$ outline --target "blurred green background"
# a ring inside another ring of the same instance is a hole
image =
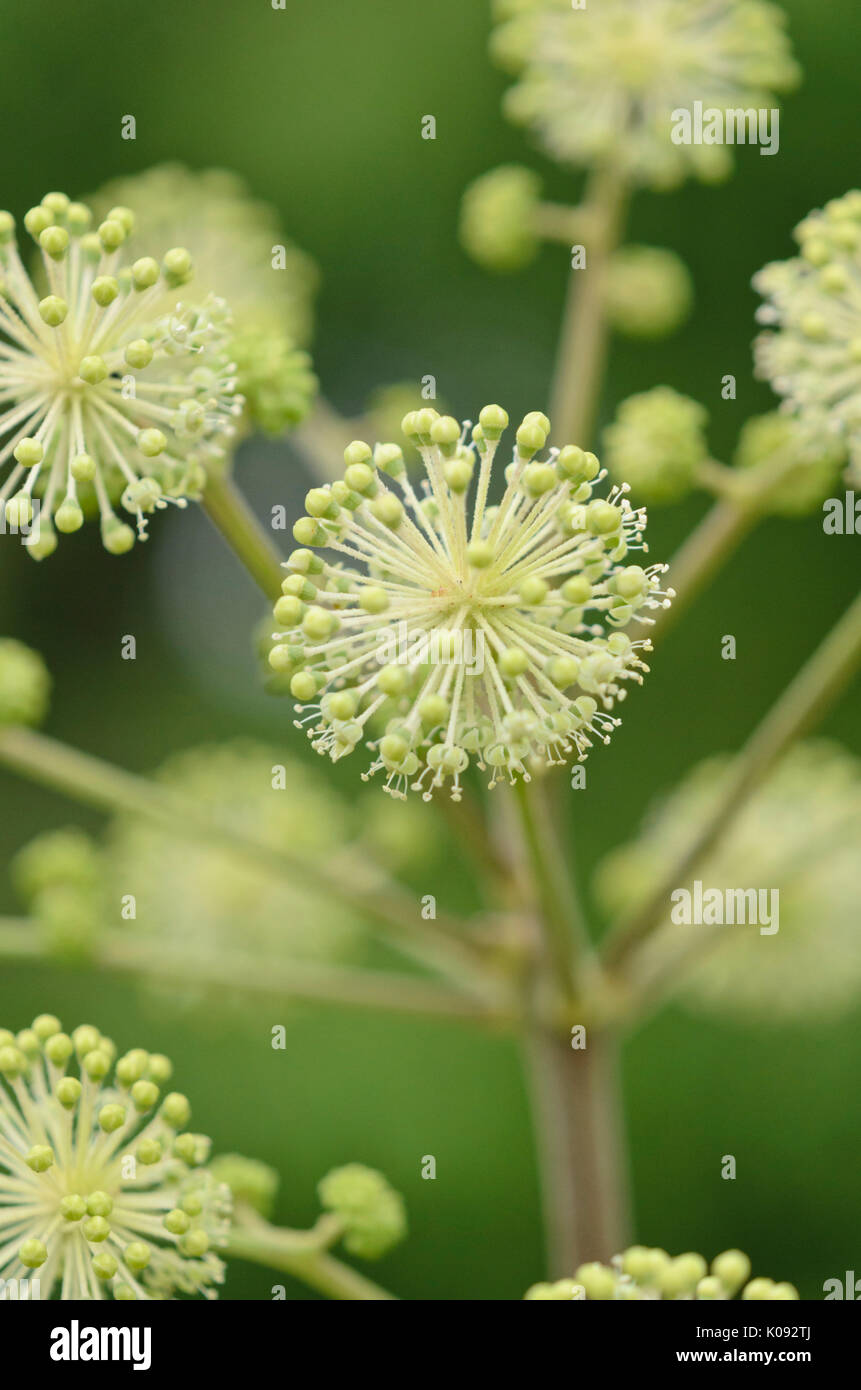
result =
[[[5,135],[3,204],[19,215],[52,187],[77,195],[166,159],[233,168],[280,210],[289,233],[323,268],[314,359],[330,400],[354,413],[378,384],[432,373],[453,412],[469,416],[496,399],[513,414],[545,406],[565,277],[565,252],[549,248],[525,275],[493,280],[468,262],[455,240],[459,198],[467,181],[504,160],[541,167],[553,196],[575,198],[579,184],[537,156],[498,114],[504,79],[487,64],[488,6],[481,0],[288,1],[287,11],[217,0],[195,7],[154,0],[144,7],[5,0],[0,17],[4,72],[0,117]],[[198,1125],[222,1148],[258,1155],[281,1170],[280,1218],[302,1224],[315,1216],[314,1182],[334,1163],[356,1159],[381,1167],[408,1198],[410,1241],[379,1267],[379,1277],[406,1298],[515,1298],[541,1273],[540,1226],[525,1097],[513,1048],[461,1029],[323,1010],[293,1012],[287,1052],[270,1050],[271,1009],[246,1025],[212,1016],[204,1027],[142,1014],[131,990],[84,975],[6,968],[0,986],[0,1022],[19,1028],[41,1009],[96,1023],[123,1047],[142,1044],[173,1054]],[[861,1013],[833,1027],[749,1030],[717,1025],[671,1009],[627,1041],[625,1077],[638,1239],[677,1250],[747,1248],[758,1271],[796,1282],[808,1298],[861,1261],[861,1217],[857,1189]],[[308,757],[285,705],[260,695],[248,634],[262,603],[200,513],[157,516],[149,543],[121,561],[105,556],[90,528],[38,567],[15,545],[0,549],[0,629],[42,649],[56,677],[51,733],[135,769],[150,770],[174,749],[239,733],[263,736]],[[710,406],[715,455],[726,456],[746,415],[771,407],[770,391],[751,379],[752,272],[791,251],[790,230],[805,212],[856,183],[858,163],[856,0],[788,0],[791,31],[807,80],[784,107],[778,158],[739,150],[736,176],[725,186],[637,197],[631,237],[679,250],[697,279],[697,310],[678,337],[653,347],[615,341],[602,418],[629,392],[665,381]],[[856,590],[858,538],[824,536],[818,518],[765,525],[662,648],[611,747],[589,760],[589,791],[576,793],[577,857],[586,878],[601,851],[630,834],[649,800],[707,752],[736,748]],[[40,829],[72,822],[98,828],[98,817],[2,774],[0,846],[4,859]],[[261,513],[278,500],[294,507],[306,485],[287,446],[252,440],[242,447],[238,476]],[[667,558],[706,506],[703,500],[650,515],[651,556]],[[857,687],[822,726],[859,752]],[[265,1298],[276,1275],[234,1266],[226,1295]],[[435,870],[417,891],[469,897]],[[721,1154],[737,1155],[737,1181],[719,1179]],[[721,401],[720,378],[737,374],[738,401]],[[137,662],[120,661],[120,638],[137,636]],[[437,1156],[437,1181],[420,1181],[420,1157]],[[720,660],[722,634],[737,636],[738,660]],[[437,116],[437,141],[420,140],[422,115]],[[137,117],[136,142],[119,138],[124,114]],[[0,910],[16,909],[6,875],[0,881]],[[336,778],[349,795],[356,772]]]

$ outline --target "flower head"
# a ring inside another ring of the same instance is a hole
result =
[[[694,485],[697,467],[709,456],[705,428],[708,416],[704,406],[668,387],[660,386],[628,398],[619,405],[616,418],[605,430],[603,440],[605,456],[612,477],[618,481],[624,478],[629,482],[634,495],[648,503],[664,504],[675,501],[686,495]]]
[[[114,1043],[86,1024],[67,1035],[53,1015],[42,1015],[18,1034],[0,1029],[0,1278],[38,1278],[42,1299],[57,1291],[62,1300],[119,1299],[169,1299],[178,1294],[216,1295],[212,1286],[223,1279],[223,1264],[212,1249],[224,1243],[230,1216],[230,1189],[214,1180],[206,1167],[210,1141],[187,1130],[191,1110],[184,1094],[162,1091],[173,1071],[168,1058],[136,1048],[117,1059]]]
[[[848,449],[853,466],[861,466],[861,191],[853,191],[808,215],[793,232],[802,252],[791,260],[769,264],[754,277],[754,287],[766,298],[756,317],[769,328],[755,342],[755,358],[758,375],[767,378],[788,409],[795,414],[814,443],[825,437]]]
[[[762,511],[785,517],[800,517],[819,510],[824,499],[832,493],[847,457],[841,440],[827,431],[811,431],[799,420],[779,410],[749,418],[740,431],[732,464],[741,471],[759,467],[770,467],[784,459],[788,467],[759,503]]]
[[[540,246],[537,222],[537,214],[541,193],[541,179],[532,171],[519,165],[506,165],[497,168],[476,179],[468,188],[463,197],[460,224],[460,236],[463,246],[474,260],[492,271],[506,272],[519,270],[533,260]]]
[[[677,974],[686,1004],[745,1019],[802,1019],[835,1014],[851,1007],[861,991],[861,944],[857,924],[857,904],[861,890],[858,845],[861,834],[861,778],[857,761],[838,745],[816,742],[796,746],[740,811],[722,840],[695,871],[705,890],[779,890],[779,930],[765,936],[751,923],[682,926],[668,922],[640,954],[644,980]],[[610,912],[631,908],[659,886],[673,864],[696,839],[732,773],[732,760],[718,756],[698,765],[647,819],[640,837],[610,853],[599,866],[596,883],[599,898]]]
[[[674,252],[665,248],[636,245],[629,245],[615,252],[608,265],[605,295],[608,318],[617,331],[633,338],[661,338],[675,331],[687,318],[693,302],[693,287],[691,275],[682,259]]]
[[[673,113],[697,102],[722,109],[773,107],[773,93],[791,88],[798,78],[779,7],[760,0],[603,0],[575,10],[568,0],[499,0],[500,25],[493,36],[492,51],[502,66],[521,74],[505,100],[506,114],[532,128],[550,156],[575,165],[612,165],[631,180],[658,187],[671,187],[690,173],[708,179],[724,176],[732,166],[729,151],[724,145],[676,144],[672,142]]]
[[[330,1171],[317,1186],[322,1207],[340,1217],[343,1224],[343,1242],[348,1252],[366,1259],[378,1259],[406,1236],[407,1222],[404,1200],[382,1173],[358,1163],[352,1163]]]
[[[738,1296],[747,1301],[795,1301],[800,1297],[794,1285],[763,1278],[750,1279],[751,1265],[749,1258],[740,1250],[727,1250],[715,1257],[710,1266],[700,1254],[689,1252],[672,1258],[664,1249],[632,1246],[606,1265],[596,1262],[582,1264],[571,1279],[533,1285],[523,1297],[533,1301],[728,1300]]]
[[[229,316],[225,302],[210,296],[203,304],[187,300],[181,291],[192,275],[191,256],[183,247],[166,248],[161,264],[148,255],[122,266],[123,248],[135,221],[128,208],[117,206],[93,231],[90,209],[54,192],[24,217],[25,229],[41,251],[43,293],[35,288],[19,256],[12,215],[0,212],[0,364],[3,386],[0,420],[0,463],[11,465],[0,492],[7,522],[20,528],[39,516],[26,545],[36,559],[54,551],[58,534],[78,531],[85,521],[78,488],[95,491],[104,545],[113,554],[130,550],[136,531],[116,514],[111,500],[120,494],[120,508],[144,538],[147,515],[171,502],[183,506],[201,491],[207,465],[221,459],[241,405],[227,348]]]
[[[178,243],[194,248],[196,285],[225,297],[230,304],[233,326],[229,349],[250,420],[269,434],[278,434],[305,418],[318,388],[306,348],[312,332],[314,295],[319,275],[312,260],[287,239],[275,209],[252,196],[245,182],[235,173],[220,169],[193,171],[177,163],[159,165],[133,176],[112,181],[95,196],[95,207],[102,212],[117,203],[135,206],[137,218],[135,241],[157,249]]]
[[[406,473],[399,445],[355,442],[346,449],[344,479],[306,495],[307,515],[293,527],[297,542],[274,614],[281,636],[268,657],[274,669],[292,673],[291,690],[316,750],[338,760],[369,739],[373,754],[369,776],[382,770],[387,790],[401,796],[410,786],[426,797],[448,780],[457,799],[462,775],[472,759],[496,781],[530,776],[530,768],[564,763],[572,754],[582,760],[596,739],[605,743],[618,720],[608,712],[624,697],[627,681],[641,682],[648,640],[630,638],[620,629],[670,601],[659,587],[665,567],[624,564],[631,551],[642,550],[645,513],[631,508],[622,485],[600,499],[592,494],[604,476],[596,457],[572,446],[544,453],[551,424],[543,414],[528,414],[519,427],[501,498],[491,505],[493,467],[509,417],[499,406],[486,406],[467,444],[469,426],[428,408],[406,416],[402,429],[419,449],[427,478],[417,493]]]
[[[0,638],[0,726],[15,724],[35,725],[40,723],[47,711],[51,686],[51,677],[40,655],[14,638]]]

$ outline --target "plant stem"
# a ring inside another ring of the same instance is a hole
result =
[[[658,611],[650,632],[651,638],[674,625],[762,519],[761,502],[797,464],[785,448],[767,457],[755,468],[743,474],[710,460],[703,466],[706,473],[713,477],[718,469],[727,494],[715,502],[669,563],[668,581],[676,592],[671,608]]]
[[[228,474],[212,471],[209,476],[202,497],[202,506],[212,523],[258,586],[269,599],[275,600],[280,596],[283,577],[282,559],[271,539]]]
[[[572,1275],[579,1264],[594,1260],[606,1261],[626,1245],[628,1220],[627,1177],[623,1158],[616,1040],[597,1030],[589,1030],[585,1049],[573,1049],[570,1038],[537,1031],[527,1042],[526,1061],[532,1099],[544,1215],[549,1272],[552,1279]]]
[[[260,1219],[232,1228],[225,1249],[226,1254],[287,1273],[319,1292],[340,1301],[393,1301],[395,1296],[331,1255],[314,1232],[297,1232],[272,1226]]]
[[[629,957],[634,948],[666,919],[671,892],[687,881],[700,860],[717,842],[738,811],[758,787],[787,748],[819,720],[861,664],[861,597],[857,598],[764,717],[737,758],[730,778],[712,809],[708,821],[653,894],[611,933],[604,954],[605,963],[617,967]]]
[[[344,1007],[513,1026],[517,1016],[515,1011],[496,1011],[470,995],[438,983],[397,973],[318,966],[299,961],[287,963],[221,951],[214,959],[145,938],[134,938],[112,931],[103,934],[92,955],[92,964],[101,972],[172,980],[192,978],[206,988],[259,997],[293,998]],[[0,958],[27,963],[54,964],[35,923],[30,919],[0,918]]]
[[[569,999],[578,986],[577,972],[581,956],[588,947],[588,938],[577,901],[574,886],[567,870],[554,825],[548,813],[542,786],[534,780],[528,783],[518,778],[513,790],[534,891],[536,913],[542,929],[542,935],[557,986],[565,999]]]
[[[571,442],[587,447],[593,431],[607,351],[608,328],[605,310],[605,285],[608,262],[620,239],[627,191],[624,181],[611,170],[595,171],[591,178],[581,212],[589,229],[586,268],[570,271],[561,333],[551,394],[550,415],[555,438],[560,445]]]
[[[320,862],[258,843],[209,817],[199,806],[156,784],[25,728],[11,727],[0,729],[0,763],[42,784],[61,791],[86,804],[142,816],[276,874],[291,876],[367,918],[388,940],[483,999],[496,993],[496,981],[489,977],[479,954],[463,939],[461,923],[439,915],[429,928],[422,921],[415,899],[370,866],[346,855],[339,861]]]

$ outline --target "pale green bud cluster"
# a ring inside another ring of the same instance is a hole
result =
[[[634,496],[648,503],[664,504],[680,500],[694,487],[697,468],[709,456],[705,432],[708,416],[704,406],[668,387],[661,386],[628,398],[619,405],[615,419],[605,430],[603,438],[604,454],[611,476],[618,480],[625,479],[630,485]]]
[[[800,1297],[795,1286],[765,1278],[750,1279],[751,1265],[749,1258],[740,1250],[727,1250],[715,1257],[710,1266],[700,1254],[689,1252],[673,1257],[661,1248],[632,1246],[605,1265],[597,1262],[585,1263],[575,1271],[573,1278],[533,1285],[523,1297],[532,1301],[634,1301],[677,1300],[724,1301],[739,1297],[743,1300],[794,1301]]]
[[[12,863],[12,876],[19,894],[27,905],[43,937],[47,950],[51,955],[64,961],[79,962],[90,958],[110,910],[105,889],[105,869],[100,851],[94,842],[77,827],[42,833],[19,852]]]
[[[225,169],[194,171],[172,162],[108,184],[95,198],[97,208],[128,201],[136,208],[139,240],[156,247],[177,242],[194,247],[196,284],[225,297],[231,306],[233,326],[230,349],[249,423],[277,436],[307,417],[318,387],[306,349],[313,327],[313,301],[319,277],[313,261],[286,237],[277,210],[253,197],[244,179]]]
[[[318,1193],[322,1206],[339,1217],[343,1224],[343,1244],[349,1253],[365,1259],[378,1259],[404,1239],[407,1233],[407,1218],[403,1198],[392,1187],[382,1173],[357,1163],[352,1163],[331,1171],[318,1183]]]
[[[230,1189],[214,1180],[207,1167],[209,1140],[188,1130],[191,1105],[182,1093],[166,1090],[173,1068],[166,1056],[135,1048],[118,1057],[115,1043],[87,1024],[66,1035],[58,1018],[44,1013],[17,1034],[0,1028],[0,1131],[5,1137],[0,1149],[0,1277],[5,1281],[38,1277],[43,1300],[57,1294],[61,1300],[159,1300],[197,1294],[213,1297],[224,1268],[215,1251],[226,1241],[231,1209]]]
[[[808,215],[794,231],[801,250],[797,258],[768,265],[754,277],[754,286],[765,299],[756,316],[768,329],[755,342],[755,366],[798,419],[812,447],[846,448],[855,467],[861,459],[861,191],[855,190]]]
[[[687,319],[693,303],[693,280],[685,264],[675,252],[669,249],[636,245],[629,245],[615,252],[608,265],[604,294],[606,310],[611,325],[620,333],[633,338],[662,338],[675,332]]]
[[[17,531],[32,528],[24,543],[33,559],[43,559],[55,551],[59,535],[81,530],[92,500],[99,515],[103,544],[112,555],[125,553],[146,534],[147,516],[172,502],[180,506],[200,495],[208,466],[222,461],[242,405],[226,346],[229,315],[225,301],[209,296],[196,304],[181,293],[192,276],[192,257],[182,246],[166,247],[159,261],[147,255],[125,260],[135,214],[118,204],[98,223],[89,208],[55,191],[25,215],[24,228],[41,253],[34,286],[17,247],[14,218],[0,213],[0,338],[4,343],[4,408],[0,415],[0,464],[10,464],[0,492],[6,525]],[[134,524],[122,520],[115,510],[116,501]]]
[[[778,890],[779,930],[763,935],[758,920],[752,924],[746,907],[744,920],[709,926],[705,911],[703,924],[683,925],[671,920],[672,905],[668,900],[666,924],[640,952],[641,977],[670,977],[688,1007],[746,1021],[831,1019],[853,1007],[861,994],[861,938],[857,923],[857,905],[861,895],[861,773],[858,761],[839,745],[818,741],[793,747],[767,780],[739,810],[719,843],[697,867],[696,877],[704,887],[725,893],[751,889]],[[701,833],[735,770],[731,758],[715,757],[700,764],[648,814],[638,837],[607,855],[596,872],[595,893],[608,914],[624,914],[648,899]],[[692,933],[709,949],[692,950]],[[771,918],[772,898],[765,896],[765,914]],[[691,881],[678,887],[693,890]]]
[[[541,179],[532,171],[519,165],[505,165],[488,172],[474,181],[463,194],[460,221],[460,240],[467,253],[479,264],[492,271],[511,272],[521,269],[534,259],[540,246],[536,217],[541,191]]]
[[[630,563],[631,553],[642,548],[646,514],[629,506],[626,484],[595,496],[605,476],[597,457],[574,446],[549,448],[550,421],[540,411],[527,414],[517,428],[499,502],[490,503],[494,468],[509,417],[498,404],[483,407],[474,426],[426,408],[407,414],[401,428],[420,453],[426,479],[418,492],[407,474],[401,446],[354,441],[346,448],[344,477],[306,494],[306,513],[292,531],[297,544],[273,614],[279,632],[267,658],[275,671],[290,678],[290,688],[315,749],[337,761],[365,742],[375,753],[368,775],[383,771],[386,790],[400,798],[411,788],[427,798],[447,782],[456,801],[461,795],[460,779],[471,762],[492,773],[490,785],[533,775],[531,770],[585,757],[594,740],[606,742],[618,720],[606,712],[625,697],[625,682],[640,682],[648,639],[632,639],[620,630],[633,621],[650,624],[649,612],[671,601],[659,586],[665,566]],[[331,562],[316,551],[337,552],[346,559]]]
[[[504,0],[495,8],[499,22],[490,43],[493,59],[519,79],[507,94],[503,109],[510,119],[529,128],[552,159],[578,166],[610,165],[629,180],[661,189],[673,187],[690,174],[709,181],[726,175],[733,165],[727,145],[673,142],[673,111],[691,107],[694,98],[719,109],[774,107],[774,93],[791,89],[799,76],[784,29],[785,17],[777,6],[758,0],[639,0],[603,0],[575,9],[569,0]]]
[[[230,1189],[234,1205],[245,1204],[266,1218],[271,1216],[279,1184],[279,1174],[264,1162],[237,1154],[225,1154],[214,1157],[209,1166],[209,1171],[217,1182],[224,1184]]]
[[[282,330],[263,323],[259,326],[249,325],[234,333],[231,343],[231,351],[236,364],[239,387],[245,399],[249,417],[269,435],[279,435],[300,422],[308,415],[318,390],[318,381],[311,367],[311,356],[302,349],[296,348]]]
[[[40,655],[15,639],[7,637],[0,639],[0,725],[39,725],[47,713],[51,686],[51,677]]]
[[[357,914],[314,891],[296,877],[223,852],[198,839],[126,814],[117,818],[109,828],[103,863],[107,890],[115,905],[131,891],[135,896],[134,931],[153,945],[169,949],[175,938],[175,921],[182,921],[184,953],[201,961],[201,972],[189,967],[153,979],[146,986],[149,998],[174,1012],[179,1004],[198,1012],[214,1003],[205,983],[206,965],[237,955],[284,966],[295,961],[330,963],[349,961],[360,953],[366,938]],[[187,749],[171,758],[155,773],[160,786],[184,800],[203,805],[222,826],[275,852],[284,851],[322,867],[337,857],[346,866],[350,861],[349,846],[361,829],[361,818],[319,775],[281,751],[247,739]],[[232,994],[220,989],[215,999],[241,1021],[248,1018],[248,996],[240,991]]]
[[[781,467],[779,480],[759,501],[761,511],[788,518],[804,516],[819,510],[824,499],[832,494],[838,484],[840,472],[847,460],[842,441],[830,433],[808,431],[800,421],[783,412],[776,411],[748,419],[740,432],[733,461],[734,466],[743,472],[750,469],[771,469],[785,461],[788,471]]]

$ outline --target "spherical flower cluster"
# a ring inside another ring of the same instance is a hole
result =
[[[13,863],[14,883],[52,954],[65,959],[84,959],[104,933],[127,928],[121,909],[126,902],[134,903],[133,929],[137,936],[169,949],[180,943],[185,960],[200,959],[202,965],[232,956],[287,964],[292,961],[333,962],[357,955],[365,938],[359,918],[275,867],[228,854],[193,835],[185,837],[169,827],[131,815],[120,815],[109,827],[104,847],[76,828],[42,834],[22,849]],[[349,807],[309,769],[255,743],[237,741],[187,750],[170,758],[156,776],[166,790],[193,805],[204,805],[215,822],[276,852],[286,849],[311,861],[338,857],[346,873],[359,871],[360,855],[348,848],[358,829]],[[146,983],[147,999],[196,1008],[210,999],[205,982],[191,967],[157,972]],[[226,996],[222,987],[217,994],[222,1007],[248,998],[240,992]],[[370,846],[364,846],[360,862],[367,871]],[[182,922],[182,940],[177,943],[176,922]]]
[[[786,461],[786,470],[781,469],[778,481],[759,501],[761,511],[788,518],[803,516],[819,510],[824,499],[833,493],[846,460],[845,450],[840,439],[827,432],[810,432],[797,419],[781,411],[775,411],[750,418],[741,429],[733,461],[734,466],[743,472],[755,468],[772,468],[781,461]]]
[[[167,249],[160,264],[148,255],[122,266],[123,249],[135,222],[129,208],[116,206],[94,231],[90,209],[54,192],[26,214],[24,227],[40,249],[42,293],[35,288],[19,256],[12,215],[0,212],[0,372],[3,410],[0,416],[0,464],[12,464],[0,491],[7,526],[33,529],[26,543],[33,558],[43,558],[56,548],[57,534],[77,531],[85,522],[78,487],[94,489],[104,545],[112,554],[126,553],[134,543],[136,530],[116,514],[112,501],[119,494],[122,507],[143,539],[148,515],[172,502],[182,506],[201,492],[207,466],[222,459],[241,407],[227,345],[230,319],[225,301],[210,296],[203,302],[187,302],[179,291],[192,277],[192,258],[184,248]]]
[[[794,1285],[765,1278],[750,1278],[751,1262],[740,1250],[728,1250],[715,1257],[710,1266],[701,1255],[691,1252],[672,1257],[664,1249],[632,1246],[606,1265],[596,1262],[582,1264],[571,1279],[533,1285],[525,1295],[525,1299],[536,1301],[601,1301],[680,1300],[721,1301],[739,1297],[747,1301],[791,1301],[800,1298]]]
[[[0,639],[0,725],[38,725],[47,713],[51,684],[51,677],[40,655],[17,640],[8,637]]]
[[[612,166],[630,180],[661,188],[674,186],[690,173],[704,179],[722,178],[732,167],[727,145],[672,142],[673,112],[693,108],[694,101],[721,109],[774,107],[774,93],[792,88],[798,75],[784,30],[784,16],[777,6],[759,0],[609,0],[576,9],[566,0],[499,0],[498,13],[502,22],[493,35],[492,52],[501,65],[521,76],[506,98],[505,109],[510,118],[531,127],[550,156],[571,164]]]
[[[278,434],[307,416],[318,387],[306,349],[313,325],[313,301],[319,275],[312,260],[287,239],[275,209],[253,197],[243,179],[228,170],[193,171],[172,162],[108,184],[94,199],[97,210],[103,211],[117,203],[135,206],[140,243],[159,248],[178,243],[194,248],[196,283],[227,298],[234,324],[229,348],[250,421],[270,434]]]
[[[604,455],[612,477],[618,481],[626,478],[636,498],[649,503],[666,504],[683,498],[694,485],[697,467],[709,456],[705,432],[708,416],[704,406],[668,387],[662,386],[633,396],[620,403],[615,420],[605,429],[603,437]]]
[[[27,904],[49,954],[68,963],[89,960],[104,923],[112,915],[115,904],[107,890],[107,875],[102,855],[93,841],[80,829],[72,827],[43,833],[21,850],[12,862],[12,875],[18,894]]]
[[[679,925],[669,921],[640,953],[644,978],[675,974],[687,1005],[746,1020],[830,1018],[853,1006],[861,991],[861,939],[856,921],[861,882],[858,846],[861,835],[861,777],[858,762],[839,746],[817,741],[795,747],[738,813],[723,839],[695,870],[704,890],[779,890],[779,930],[763,936],[757,924]],[[638,839],[612,852],[597,869],[596,894],[612,914],[632,908],[654,891],[686,848],[696,839],[732,773],[732,760],[717,756],[697,766],[648,818]]]
[[[754,345],[757,373],[768,380],[789,409],[796,414],[813,441],[831,438],[848,449],[853,466],[861,467],[861,191],[853,191],[807,216],[794,231],[802,253],[791,260],[769,264],[754,277],[754,287],[766,298],[756,317],[771,330],[761,334]]]
[[[618,720],[609,713],[630,681],[641,682],[648,640],[628,638],[621,629],[670,601],[659,585],[666,567],[623,563],[642,548],[646,514],[631,508],[623,485],[600,499],[592,493],[604,476],[596,457],[573,446],[545,451],[551,424],[540,412],[528,415],[519,426],[502,496],[491,505],[492,470],[509,417],[496,405],[484,407],[467,443],[470,427],[428,408],[406,416],[402,428],[419,450],[427,477],[418,493],[407,475],[399,445],[351,443],[342,480],[307,493],[307,515],[293,527],[297,543],[274,613],[280,636],[268,657],[274,669],[291,673],[291,689],[315,749],[337,761],[365,742],[374,750],[369,775],[382,771],[387,790],[401,797],[410,786],[428,798],[448,781],[457,800],[462,776],[471,761],[492,772],[491,784],[586,755],[595,740],[606,742]]]
[[[352,1163],[329,1172],[318,1184],[318,1193],[322,1206],[339,1217],[343,1224],[343,1244],[349,1253],[365,1259],[378,1259],[406,1237],[407,1219],[403,1197],[391,1187],[384,1174],[357,1163]]]
[[[214,1181],[206,1166],[210,1140],[187,1130],[191,1108],[184,1094],[161,1091],[173,1072],[169,1058],[136,1048],[117,1058],[114,1043],[86,1024],[66,1035],[58,1019],[46,1013],[17,1034],[0,1029],[0,1276],[4,1281],[37,1279],[42,1300],[57,1292],[62,1300],[170,1299],[178,1295],[202,1294],[212,1298],[223,1277],[223,1264],[213,1250],[225,1242],[230,1216],[230,1189]]]
[[[669,249],[636,245],[629,245],[617,251],[609,261],[604,294],[607,314],[612,326],[619,332],[633,338],[661,338],[674,332],[687,318],[693,302],[693,283],[689,271],[679,256]]]
[[[479,264],[492,271],[507,272],[519,270],[533,260],[540,246],[536,217],[541,191],[541,179],[532,171],[519,165],[506,165],[497,168],[476,179],[467,189],[462,200],[460,223],[460,239],[466,251]]]

